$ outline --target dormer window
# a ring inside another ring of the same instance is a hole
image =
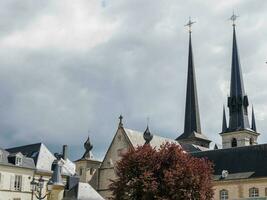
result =
[[[19,166],[22,165],[22,158],[20,157],[16,157],[15,162],[15,164]]]

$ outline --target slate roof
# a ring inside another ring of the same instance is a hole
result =
[[[208,150],[207,148],[196,145],[188,144],[179,144],[176,140],[168,138],[166,138],[153,134],[153,138],[150,142],[150,145],[153,147],[161,147],[159,146],[166,142],[178,144],[186,151],[189,152],[200,151],[204,151]],[[127,136],[131,143],[134,147],[144,145],[145,141],[143,137],[143,133],[138,131],[125,128],[124,129],[124,130]]]
[[[194,156],[201,158],[205,157],[214,163],[214,180],[221,180],[221,175],[223,170],[228,170],[229,174],[226,179],[254,178],[263,177],[267,177],[267,168],[266,170],[267,162],[267,144],[258,145],[239,147],[225,149],[209,150],[211,151],[194,152],[190,154]]]
[[[20,167],[33,169],[35,168],[35,164],[33,159],[31,158],[26,157],[24,156],[22,157],[22,161],[21,165],[15,165],[15,159],[12,159],[12,157],[14,157],[18,154],[16,153],[10,153],[7,151],[1,148],[0,147],[0,152],[2,156],[1,155],[0,164],[1,165],[13,166]]]
[[[138,131],[125,128],[124,129],[124,130],[131,143],[134,147],[144,145],[145,141],[143,137],[143,133]],[[172,139],[161,137],[154,134],[153,133],[153,138],[150,142],[150,145],[153,147],[158,147],[162,144],[167,142],[174,143],[178,144],[178,142]]]
[[[8,152],[13,153],[21,152],[24,156],[32,158],[34,160],[35,164],[37,164],[38,156],[41,148],[41,144],[43,143],[35,143],[37,144],[33,144],[21,146],[12,148],[6,149]]]
[[[100,196],[100,195],[89,183],[85,183],[79,182],[79,177],[75,176],[72,176],[67,178],[67,182],[66,189],[64,193],[64,199],[69,200],[104,200],[104,198]]]
[[[37,143],[35,144],[31,144],[7,149],[5,150],[11,153],[16,153],[20,152],[25,156],[33,159],[37,170],[50,172],[52,164],[55,159],[55,157],[51,151],[42,143]],[[75,164],[68,159],[65,160],[61,159],[62,165],[63,163],[62,170],[62,174],[68,175],[72,175],[75,174]]]
[[[203,151],[207,151],[211,149],[208,148],[192,144],[182,143],[179,144],[183,147],[182,148],[187,152],[194,152]]]

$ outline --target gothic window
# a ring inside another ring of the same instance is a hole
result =
[[[14,188],[14,190],[19,191],[21,191],[22,185],[22,176],[20,175],[15,175]]]
[[[83,168],[81,166],[79,170],[79,175],[82,176],[83,172]]]
[[[231,146],[233,147],[237,147],[237,142],[236,138],[233,138],[231,142]]]
[[[259,189],[254,187],[252,188],[250,188],[249,191],[249,197],[259,197]]]
[[[90,168],[90,175],[92,175],[94,171],[94,169],[92,168]]]
[[[220,200],[228,200],[229,199],[228,192],[228,191],[224,189],[220,191]]]
[[[254,140],[251,136],[250,141],[250,145],[253,145],[254,141]]]

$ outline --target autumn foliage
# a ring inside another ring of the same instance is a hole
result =
[[[130,149],[126,154],[122,155],[122,159],[117,163],[116,171],[118,178],[117,180],[113,180],[110,186],[115,200],[208,200],[212,199],[213,194],[212,185],[212,164],[204,158],[201,159],[193,157],[183,151],[178,145],[174,144],[166,143],[158,149],[153,148],[149,145],[140,146],[135,149]]]

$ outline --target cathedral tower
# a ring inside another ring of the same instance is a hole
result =
[[[189,21],[187,25],[189,28],[189,44],[188,65],[187,82],[186,99],[185,112],[184,131],[176,140],[180,143],[185,143],[198,145],[209,148],[210,139],[209,141],[206,136],[202,134],[201,129],[199,110],[197,93],[196,80],[195,70],[194,63],[192,46],[191,35],[192,34],[191,27],[194,22],[192,22],[190,18]]]
[[[248,97],[245,92],[244,87],[241,67],[239,57],[236,38],[236,28],[235,21],[237,16],[233,14],[231,18],[233,22],[233,33],[232,56],[231,75],[230,92],[230,96],[228,97],[229,119],[229,126],[227,127],[225,112],[223,109],[223,120],[222,131],[220,134],[222,137],[222,142],[223,148],[227,148],[241,146],[246,146],[250,145],[257,144],[257,138],[259,134],[256,131],[256,126],[254,112],[254,110],[252,114],[252,127],[250,127],[248,116],[248,108],[249,104]]]

